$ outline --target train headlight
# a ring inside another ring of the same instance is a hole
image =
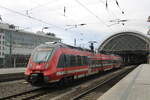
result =
[[[30,62],[29,67],[30,68],[32,68],[32,64]]]
[[[45,66],[45,68],[48,68],[49,64],[47,63]]]

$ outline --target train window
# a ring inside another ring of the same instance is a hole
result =
[[[92,59],[91,61],[91,65],[94,65],[94,61]]]
[[[87,56],[83,56],[83,63],[84,65],[88,65],[88,60]]]
[[[74,56],[75,58],[74,66],[78,66],[78,57],[76,56]]]
[[[65,55],[66,59],[66,64],[65,62],[66,66],[71,66],[69,67],[74,66],[78,66],[87,65],[88,63],[88,58],[86,56],[82,56],[76,55],[78,56],[72,55]]]
[[[102,60],[102,64],[104,65],[108,63],[107,62],[106,60]]]
[[[96,60],[93,60],[93,65],[96,65]]]
[[[66,65],[66,57],[63,53],[62,55],[60,55],[57,67],[60,68],[67,66]]]
[[[66,57],[66,67],[72,66],[70,64],[70,55],[65,55]]]
[[[78,55],[77,58],[77,65],[80,66],[82,65],[82,60],[81,56]]]
[[[116,61],[114,60],[112,60],[112,63],[116,63]]]
[[[76,66],[76,57],[74,55],[70,55],[70,66]]]
[[[81,56],[81,65],[84,65],[84,58],[85,57]]]
[[[48,47],[39,47],[35,49],[32,55],[33,62],[39,62],[37,63],[43,62],[47,62],[51,56],[53,49],[54,48]]]
[[[99,65],[99,60],[97,60],[97,65]]]
[[[95,65],[99,64],[98,63],[98,60],[95,60]]]
[[[102,61],[100,60],[98,60],[98,62],[100,65]]]
[[[114,64],[119,62],[115,60],[102,60],[102,64],[105,65],[109,65]]]

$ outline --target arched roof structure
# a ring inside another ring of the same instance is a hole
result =
[[[106,39],[103,43],[99,46],[98,51],[104,53],[112,53],[121,54],[126,52],[134,54],[132,53],[148,53],[150,49],[150,38],[149,38],[145,35],[139,32],[121,32],[116,34],[115,34]]]

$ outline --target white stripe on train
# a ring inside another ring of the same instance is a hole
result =
[[[56,75],[61,75],[73,73],[77,72],[88,71],[88,75],[94,74],[99,72],[97,71],[91,72],[92,69],[85,68],[83,69],[78,69],[74,70],[66,71],[57,72]],[[112,66],[112,64],[107,64],[103,65],[103,67],[110,66]],[[113,67],[111,67],[109,68],[104,69],[104,71],[109,70]],[[90,68],[95,68],[93,66]]]
[[[56,75],[61,75],[68,74],[76,72],[88,71],[88,68],[83,68],[85,69],[79,69],[75,70],[65,71],[57,72]]]

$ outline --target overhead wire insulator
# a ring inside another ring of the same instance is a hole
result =
[[[116,0],[116,4],[119,8],[120,9],[122,14],[124,14],[124,13],[123,9],[122,11],[119,4],[117,0]]]
[[[108,9],[108,4],[107,0],[106,1],[106,9]]]
[[[116,0],[116,3],[118,7],[120,7],[118,1]]]
[[[2,21],[2,16],[0,14],[0,21]]]
[[[66,16],[66,7],[64,5],[64,16]]]

